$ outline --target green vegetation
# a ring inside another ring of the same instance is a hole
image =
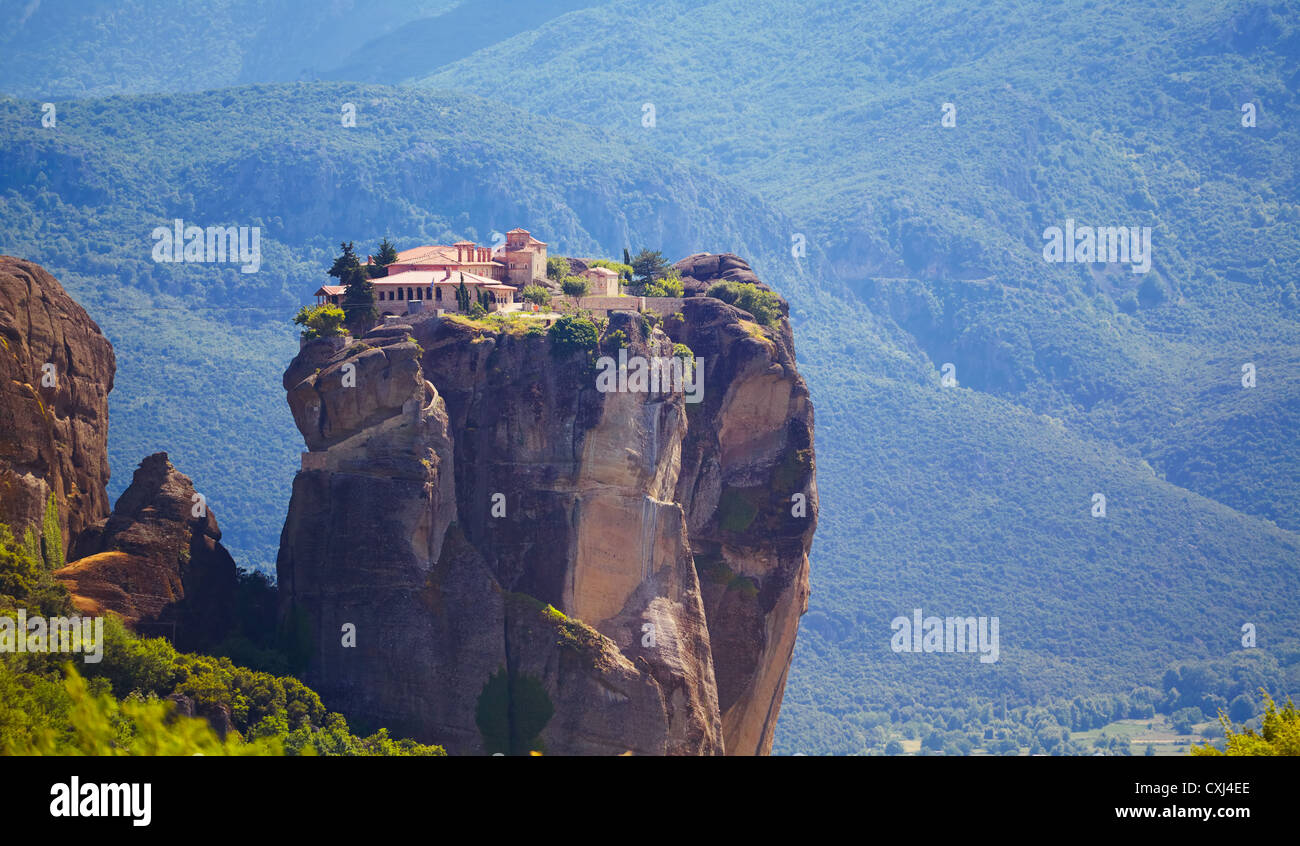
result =
[[[524,313],[516,312],[491,312],[493,313],[476,316],[451,313],[445,315],[444,319],[469,328],[483,334],[497,335],[504,333],[514,337],[537,336],[546,335],[545,319]]]
[[[561,285],[562,291],[565,295],[579,299],[590,292],[590,281],[584,277],[570,275],[563,278]]]
[[[342,308],[349,331],[359,336],[372,327],[378,319],[374,289],[369,276],[362,267],[356,254],[352,242],[340,243],[341,253],[335,260],[327,274],[336,278],[346,287],[343,298]]]
[[[548,289],[538,285],[526,285],[522,291],[522,297],[525,302],[533,303],[542,308],[546,308],[550,305],[551,295]]]
[[[775,326],[782,316],[780,298],[773,292],[765,291],[750,283],[721,282],[710,286],[706,295],[722,300],[752,314],[759,323],[765,326]]]
[[[647,297],[681,297],[684,292],[683,282],[678,272],[674,269],[667,272],[642,285],[639,290],[640,294]]]
[[[567,356],[579,351],[592,352],[596,351],[600,343],[596,325],[589,319],[581,316],[565,315],[557,320],[548,331],[552,353],[557,356]]]
[[[548,603],[541,611],[542,618],[555,626],[559,639],[556,644],[576,651],[596,663],[603,661],[605,653],[605,640],[595,629],[578,620],[570,618]]]
[[[608,352],[616,352],[620,349],[624,349],[630,346],[628,335],[621,330],[615,330],[612,332],[607,332],[602,342],[602,350]]]
[[[642,287],[650,283],[667,269],[668,263],[660,251],[651,251],[643,248],[629,263],[633,274],[633,281],[638,287]]]
[[[102,660],[77,667],[62,654],[38,652],[0,652],[0,754],[325,754],[329,755],[442,754],[442,748],[389,738],[385,730],[364,739],[351,734],[342,716],[326,712],[317,694],[291,676],[280,676],[235,665],[229,658],[178,652],[165,638],[142,638],[128,631],[115,615],[104,619]],[[16,542],[9,527],[0,524],[0,614],[14,620],[19,607],[48,618],[75,616],[68,591],[24,546]],[[188,719],[175,713],[171,699],[185,698],[203,719]],[[224,738],[218,737],[209,722],[230,726]]]
[[[398,260],[398,252],[395,245],[386,236],[381,242],[375,254],[365,266],[366,274],[372,278],[380,278],[387,275],[386,266]]]
[[[546,274],[549,279],[556,282],[560,282],[571,275],[571,266],[569,262],[566,258],[559,256],[551,256],[547,258]]]
[[[294,324],[303,326],[302,336],[309,340],[318,338],[342,336],[347,334],[344,324],[347,314],[339,307],[331,304],[325,304],[317,306],[303,306],[294,317]]]
[[[29,601],[34,609],[39,608],[42,615],[52,611],[56,612],[62,608],[61,598],[48,575],[49,570],[44,565],[39,548],[33,550],[30,544],[18,542],[7,525],[0,524],[0,609],[14,607],[19,598]]]
[[[46,569],[51,571],[61,568],[65,562],[65,556],[64,547],[60,525],[58,508],[54,493],[50,492],[42,520],[41,541],[41,548],[44,565]]]
[[[1227,712],[1220,712],[1219,719],[1224,732],[1223,749],[1206,744],[1192,749],[1192,754],[1202,756],[1300,756],[1300,712],[1289,698],[1284,708],[1279,709],[1271,696],[1263,692],[1263,715],[1259,732],[1247,727],[1235,728]]]
[[[751,500],[751,495],[745,490],[726,486],[723,491],[718,508],[720,526],[723,530],[740,533],[748,529],[758,514],[758,508]]]
[[[476,719],[487,754],[524,755],[544,753],[544,746],[539,736],[554,713],[554,707],[543,685],[535,678],[526,674],[509,675],[503,666],[499,671],[491,676],[479,695],[476,708]]]

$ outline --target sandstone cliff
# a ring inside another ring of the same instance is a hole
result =
[[[56,503],[65,555],[77,535],[88,525],[108,515],[107,398],[113,384],[115,361],[112,347],[98,327],[50,274],[35,263],[0,255],[0,520],[21,534],[25,527],[39,528],[51,495]]]
[[[371,723],[464,753],[641,754],[762,754],[769,751],[799,617],[806,607],[808,559],[816,515],[812,406],[795,365],[789,324],[763,329],[734,307],[698,296],[660,323],[631,312],[613,312],[600,344],[610,355],[624,342],[630,355],[671,357],[674,343],[688,344],[704,365],[702,403],[688,403],[682,393],[598,392],[587,353],[553,354],[547,336],[519,328],[499,330],[457,319],[425,319],[375,330],[358,341],[320,340],[306,344],[284,375],[288,401],[307,446],[283,532],[277,572],[285,628],[298,631],[310,660],[305,680],[350,720]],[[697,261],[699,285],[709,283],[706,261]]]
[[[134,473],[132,483],[118,499],[110,516],[83,531],[74,549],[77,559],[53,574],[67,585],[81,614],[100,614],[111,610],[144,635],[170,637],[181,649],[201,649],[219,641],[235,621],[236,563],[220,543],[221,533],[212,510],[198,500],[191,480],[172,466],[165,452],[146,457]]]
[[[73,562],[55,572],[72,591],[74,604],[84,613],[114,612],[149,635],[166,635],[187,648],[207,645],[217,640],[232,622],[236,580],[236,565],[218,541],[222,535],[210,510],[197,517],[192,514],[194,487],[161,453],[145,458],[110,515],[107,491],[107,399],[117,368],[112,346],[85,312],[47,271],[31,262],[0,255],[0,520],[21,536],[28,527],[40,531],[50,497],[56,506],[63,546],[56,557]]]

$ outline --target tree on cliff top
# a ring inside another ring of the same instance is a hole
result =
[[[368,276],[372,278],[381,278],[387,275],[387,265],[397,261],[398,255],[394,244],[384,237],[381,242],[377,252],[365,267]]]
[[[348,327],[354,335],[362,334],[378,321],[378,313],[375,307],[375,296],[373,286],[358,259],[352,242],[345,242],[340,245],[342,252],[335,260],[328,275],[338,278],[346,287],[342,306]]]
[[[667,263],[661,252],[642,249],[636,256],[632,258],[630,263],[634,273],[635,282],[640,285],[648,284],[665,270]]]
[[[464,281],[463,276],[455,293],[458,310],[462,313],[469,313],[471,305],[471,299]]]
[[[574,275],[565,277],[561,285],[563,294],[579,299],[589,293],[590,289],[590,282],[586,278]]]
[[[295,324],[304,326],[302,335],[309,340],[322,337],[332,337],[347,334],[343,326],[346,320],[346,313],[340,308],[332,303],[315,306],[303,306],[294,318]]]
[[[546,275],[549,279],[559,282],[571,274],[571,266],[566,258],[558,256],[552,256],[547,259]]]
[[[544,307],[550,305],[551,294],[546,288],[536,285],[528,285],[523,288],[522,293],[522,298],[526,301]]]

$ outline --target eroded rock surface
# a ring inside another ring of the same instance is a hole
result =
[[[811,403],[794,363],[789,326],[759,327],[746,312],[699,296],[664,321],[648,321],[634,312],[613,312],[602,340],[603,353],[672,358],[674,342],[689,345],[703,365],[702,403],[687,402],[686,393],[601,392],[591,358],[583,350],[556,356],[545,334],[487,328],[461,319],[425,319],[383,327],[354,342],[322,340],[307,343],[284,375],[289,404],[309,449],[295,483],[278,562],[282,620],[300,633],[309,662],[306,681],[350,720],[443,744],[453,753],[644,754],[763,754],[769,751],[799,617],[807,605],[808,550],[817,519]]]
[[[58,511],[64,554],[86,526],[108,515],[107,396],[113,385],[115,362],[112,346],[87,314],[49,273],[35,263],[0,255],[0,520],[21,535],[27,527],[38,531],[52,494]]]
[[[80,612],[88,614],[116,613],[130,626],[149,636],[166,636],[183,649],[205,648],[219,641],[235,622],[236,563],[220,542],[221,534],[214,512],[197,495],[191,480],[172,466],[166,453],[157,453],[144,459],[135,471],[132,482],[116,502],[112,514],[83,533],[74,550],[75,560],[53,574],[67,585]]]

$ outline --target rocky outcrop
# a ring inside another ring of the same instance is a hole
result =
[[[39,532],[51,495],[56,505],[65,553],[85,527],[108,515],[107,397],[114,383],[115,359],[111,344],[87,314],[49,273],[35,263],[0,255],[0,520],[21,535],[28,526]]]
[[[809,558],[818,507],[815,473],[813,410],[805,383],[795,367],[792,332],[786,319],[773,329],[760,329],[745,313],[714,299],[703,297],[685,300],[681,320],[666,322],[674,340],[685,344],[706,363],[706,389],[691,416],[682,451],[674,499],[684,505],[694,564],[700,575],[716,674],[719,704],[729,754],[763,754],[770,750],[799,619],[807,607]]]
[[[600,342],[603,352],[672,359],[674,343],[688,344],[703,364],[702,391],[601,391],[587,350],[557,351],[546,334],[520,326],[501,331],[456,317],[382,327],[356,342],[321,340],[306,344],[284,375],[289,404],[309,449],[296,479],[278,561],[282,621],[310,655],[306,681],[352,722],[377,725],[462,753],[639,754],[761,754],[769,751],[799,616],[807,605],[807,557],[816,518],[811,403],[794,363],[789,327],[764,328],[730,305],[700,297],[660,323],[632,312],[613,312]]]
[[[47,271],[31,262],[0,255],[0,520],[21,535],[28,527],[40,532],[48,502],[56,504],[63,547],[56,557],[73,562],[54,572],[72,591],[74,604],[84,613],[114,612],[146,633],[172,636],[182,648],[196,648],[215,642],[231,623],[236,583],[235,563],[219,542],[221,534],[210,508],[197,515],[192,482],[173,468],[164,452],[145,458],[111,513],[108,506],[107,399],[116,372],[113,347],[86,313]]]
[[[685,296],[701,296],[705,294],[709,286],[719,281],[729,281],[754,284],[765,290],[770,290],[767,285],[761,282],[750,266],[743,258],[731,253],[717,254],[699,253],[678,261],[673,266],[681,274]]]
[[[220,542],[221,534],[213,511],[196,492],[190,479],[172,466],[166,453],[156,453],[143,460],[108,518],[85,530],[74,549],[77,559],[53,574],[67,585],[79,610],[87,614],[116,613],[139,632],[153,636],[167,635],[182,649],[200,649],[218,642],[233,624],[236,587],[236,564]]]

